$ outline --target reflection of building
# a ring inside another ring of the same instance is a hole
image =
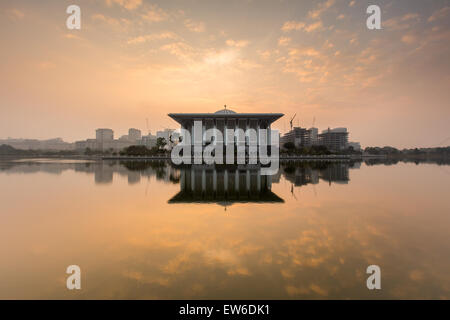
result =
[[[237,202],[282,202],[284,201],[271,191],[271,176],[261,175],[260,168],[245,166],[192,166],[180,169],[180,192],[168,201],[171,203],[200,202],[211,202],[228,205]]]
[[[339,162],[338,163],[334,163],[329,165],[325,168],[321,170],[319,175],[322,180],[328,181],[331,186],[331,182],[345,184],[347,184],[350,179],[349,178],[349,166],[347,163]]]
[[[323,131],[319,136],[319,144],[326,146],[330,150],[337,151],[346,149],[348,144],[348,132],[346,128],[338,128],[332,129],[328,128],[328,129]]]
[[[310,184],[317,184],[319,181],[319,171],[310,167],[300,166],[287,166],[283,165],[280,170],[288,181],[292,182],[296,186],[300,186]]]
[[[287,180],[291,182],[296,186],[301,186],[309,184],[315,184],[319,183],[319,178],[328,182],[343,183],[348,183],[349,179],[349,173],[350,163],[344,162],[322,163],[319,162],[315,163],[297,163],[281,164],[280,170]]]
[[[113,167],[106,163],[102,162],[99,163],[94,166],[95,180],[96,184],[108,184],[113,182]]]
[[[262,137],[258,134],[260,129],[266,129],[270,130],[272,123],[284,115],[280,113],[237,113],[231,110],[225,108],[214,113],[172,113],[168,115],[180,124],[182,128],[189,131],[192,145],[200,145],[204,146],[216,140],[218,143],[227,144],[227,138],[225,135],[225,129],[234,129],[232,130],[242,129],[244,132],[248,129],[253,129],[257,132],[255,140],[249,141],[253,137],[245,136],[239,136],[233,138],[235,144],[240,143],[247,145],[251,142],[255,144],[259,142],[259,139],[267,139],[268,145],[270,141],[269,132],[266,137]],[[194,121],[202,121],[202,127],[200,132],[194,132]],[[205,132],[209,129],[214,129],[212,136],[207,137]]]

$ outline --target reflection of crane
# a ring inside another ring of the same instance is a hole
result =
[[[294,188],[294,184],[291,184],[291,193],[295,199],[297,201],[298,201],[296,195],[295,197]]]
[[[292,131],[293,127],[293,121],[296,116],[296,112],[294,115],[290,120],[290,128]]]

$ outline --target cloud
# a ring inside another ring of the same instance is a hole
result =
[[[148,21],[153,22],[158,22],[166,20],[169,18],[169,14],[162,9],[160,8],[156,5],[151,5],[142,16],[142,18]]]
[[[130,21],[124,18],[118,19],[113,18],[102,14],[93,14],[91,18],[95,21],[99,21],[107,24],[111,26],[123,28],[130,25]]]
[[[129,44],[137,44],[144,43],[149,41],[158,40],[164,40],[169,39],[173,40],[178,39],[178,37],[175,33],[168,31],[157,34],[151,34],[140,36],[133,38],[130,39],[126,42]]]
[[[288,21],[284,23],[281,29],[283,30],[281,31],[287,32],[293,30],[300,30],[304,28],[305,27],[305,23],[304,22],[294,21]]]
[[[247,46],[249,42],[246,40],[240,40],[236,41],[232,39],[228,39],[227,41],[226,39],[226,44],[231,47],[235,47],[240,48],[245,47]]]
[[[140,6],[142,4],[142,0],[106,0],[106,4],[109,6],[110,6],[114,3],[119,5],[124,8],[128,10],[133,10]]]
[[[186,19],[184,23],[185,25],[190,31],[195,32],[204,32],[205,30],[205,26],[203,22],[195,22],[190,19]]]
[[[310,56],[308,57],[318,56],[320,53],[315,49],[311,47],[312,48],[304,48],[300,49],[298,48],[294,48],[289,50],[289,55],[292,56],[300,57],[301,56]]]
[[[291,38],[287,37],[281,37],[280,39],[279,37],[278,44],[278,45],[282,46],[286,46],[291,42]]]
[[[194,53],[194,49],[190,46],[182,41],[178,41],[161,46],[160,50],[166,51],[175,56],[183,60],[191,60],[192,56]]]
[[[226,50],[228,51],[215,52],[208,54],[205,58],[205,62],[208,64],[212,64],[221,65],[228,64],[232,62],[233,62],[236,57],[236,52],[231,50]]]
[[[418,14],[414,13],[408,13],[402,16],[389,19],[384,22],[383,23],[383,27],[386,27],[387,29],[396,30],[403,30],[411,28],[411,25],[419,21],[420,17]]]
[[[260,59],[267,60],[270,58],[271,54],[272,53],[268,50],[262,50],[264,51],[259,50],[258,53],[258,55],[262,58]]]
[[[432,22],[442,18],[446,17],[449,12],[450,12],[450,7],[445,7],[441,9],[437,11],[436,11],[428,18],[428,22]]]
[[[20,20],[24,18],[25,16],[25,14],[21,11],[17,9],[12,9],[8,11],[9,17],[13,19],[14,20]]]
[[[53,69],[57,66],[52,62],[48,61],[42,61],[37,64],[37,67],[42,70],[46,70]]]
[[[319,18],[322,13],[332,6],[335,2],[335,0],[327,0],[326,2],[319,4],[317,8],[314,10],[312,10],[308,13],[310,17],[314,19]]]
[[[411,34],[407,34],[409,35],[403,35],[401,39],[402,42],[408,44],[414,44],[417,40],[415,36]]]
[[[321,21],[317,21],[308,25],[303,22],[295,21],[289,21],[285,22],[281,29],[282,31],[287,32],[294,30],[303,30],[309,33],[320,29],[324,26],[323,25]]]
[[[64,33],[64,38],[68,39],[83,40],[83,38],[75,34],[71,33],[66,33],[65,35]]]
[[[311,32],[321,29],[322,27],[323,26],[321,21],[317,21],[317,22],[311,24],[305,27],[304,30],[309,33],[310,32]]]
[[[419,15],[416,13],[409,13],[405,14],[405,15],[401,17],[401,21],[415,20],[419,19]]]

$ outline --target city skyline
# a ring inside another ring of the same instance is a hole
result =
[[[73,142],[91,136],[94,128],[139,128],[146,134],[146,119],[150,119],[150,129],[153,133],[164,128],[177,128],[176,123],[166,116],[170,112],[214,112],[225,104],[239,113],[280,112],[286,115],[273,128],[287,132],[289,118],[296,113],[301,127],[311,128],[314,119],[317,128],[346,127],[352,134],[352,138],[365,146],[436,147],[448,140],[450,65],[448,59],[450,48],[450,8],[447,1],[376,1],[382,11],[382,30],[367,30],[366,24],[368,1],[328,0],[306,2],[288,1],[272,2],[169,1],[119,0],[76,1],[82,12],[82,30],[68,30],[65,25],[67,17],[66,8],[70,3],[55,1],[42,2],[6,0],[0,4],[0,42],[2,46],[0,69],[5,76],[0,80],[0,137],[47,139],[57,137]]]

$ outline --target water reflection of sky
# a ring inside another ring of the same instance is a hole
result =
[[[319,163],[283,165],[277,176],[258,178],[258,170],[246,168],[227,168],[227,185],[223,167],[215,171],[208,168],[174,168],[164,163],[75,162],[69,163],[32,162],[20,163],[2,162],[0,166],[1,204],[0,253],[3,258],[0,267],[0,298],[323,298],[449,298],[450,201],[446,195],[450,182],[437,165],[427,164],[368,165],[356,163]],[[81,265],[83,279],[81,292],[70,292],[65,289],[65,268],[71,264]],[[367,291],[365,268],[371,264],[378,264],[382,271],[382,291],[378,292]],[[180,192],[189,198],[175,203],[171,202]],[[283,201],[264,201],[269,193]]]

